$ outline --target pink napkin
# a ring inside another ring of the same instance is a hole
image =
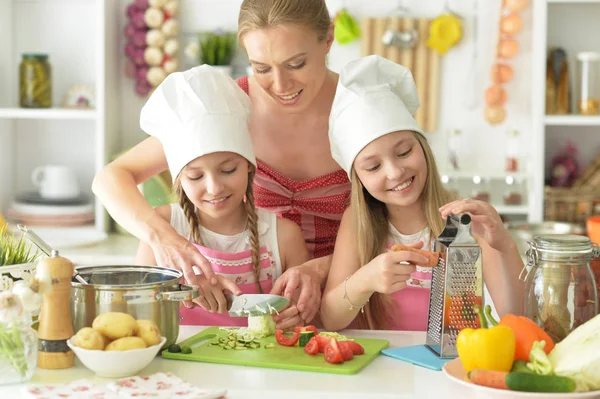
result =
[[[214,389],[202,389],[192,385],[169,372],[170,373],[157,373],[147,377],[139,377],[139,376],[124,378],[108,384],[108,388],[118,394],[120,398],[138,398],[142,397],[172,399],[215,399],[223,397],[227,391]]]
[[[123,399],[115,393],[102,386],[93,385],[90,381],[83,379],[68,384],[44,385],[33,385],[25,387],[23,391],[24,398],[31,399],[117,399]]]

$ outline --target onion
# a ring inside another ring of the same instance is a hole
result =
[[[162,33],[166,36],[169,37],[173,37],[177,35],[179,30],[179,23],[177,20],[173,19],[167,19],[169,20],[165,21],[161,28]]]
[[[178,14],[179,8],[178,2],[175,0],[170,0],[164,5],[163,9],[168,16],[170,17],[174,17]]]
[[[134,23],[128,23],[124,31],[125,32],[125,36],[129,38],[133,37],[136,31],[136,27],[132,24]]]
[[[166,60],[163,64],[163,68],[166,74],[169,74],[177,71],[179,66],[177,60],[169,59],[170,60]]]
[[[509,82],[514,77],[514,72],[511,65],[498,63],[491,66],[490,78],[495,84],[505,83]]]
[[[126,44],[125,49],[125,54],[131,59],[135,56],[136,52],[136,48],[133,43],[130,42]]]
[[[486,107],[484,114],[485,120],[492,125],[495,125],[500,123],[504,121],[506,117],[506,113],[503,107],[501,106],[499,107]]]
[[[133,58],[132,56],[132,60],[136,65],[137,66],[142,66],[146,64],[144,60],[144,49],[136,49]]]
[[[164,20],[164,13],[160,10],[154,7],[150,7],[145,11],[144,16],[144,20],[147,26],[151,28],[159,28],[162,24]]]
[[[147,65],[140,67],[137,69],[135,77],[139,80],[146,80],[146,77],[149,69]]]
[[[136,15],[140,11],[137,7],[135,3],[132,3],[127,6],[127,11],[126,9],[127,14],[130,19],[133,19],[134,15]]]
[[[179,47],[178,41],[175,39],[169,39],[165,42],[164,47],[164,52],[168,55],[172,57],[176,55],[178,53]],[[199,47],[198,48],[196,44],[196,47],[199,54]],[[192,58],[197,58],[197,55],[194,57]]]
[[[144,60],[148,65],[152,66],[156,66],[160,65],[163,61],[164,55],[162,51],[162,50],[157,47],[147,47],[144,53]]]
[[[164,70],[160,67],[156,66],[150,68],[146,76],[148,81],[151,85],[155,87],[159,85],[166,78],[166,74]]]
[[[148,1],[149,0],[135,0],[135,4],[139,10],[145,11],[149,6]]]
[[[507,100],[507,95],[505,90],[502,86],[498,85],[493,85],[486,90],[485,95],[486,103],[490,106],[497,106],[504,105]]]
[[[141,48],[145,48],[146,46],[146,32],[142,30],[137,30],[133,37],[132,38],[132,42],[136,47]]]
[[[500,28],[501,32],[510,35],[514,35],[518,33],[522,30],[523,26],[523,21],[519,15],[515,13],[510,14],[502,17],[500,23]]]
[[[527,8],[529,4],[528,0],[504,0],[504,7],[510,11],[513,12],[517,12],[522,11]]]
[[[501,39],[498,45],[498,56],[505,59],[512,58],[518,53],[519,46],[517,41],[513,39],[509,39],[505,38],[506,39]]]
[[[150,29],[146,34],[146,44],[149,46],[161,47],[164,45],[165,39],[165,38],[162,32],[158,29]]]
[[[152,88],[150,84],[146,81],[148,80],[142,79],[144,80],[138,80],[136,83],[136,93],[140,95],[144,96],[148,94]]]
[[[141,12],[136,13],[131,19],[132,22],[136,28],[141,29],[147,29],[144,12],[139,11]]]

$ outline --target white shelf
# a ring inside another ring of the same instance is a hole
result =
[[[595,4],[600,4],[600,0],[548,0],[546,1],[550,4],[572,4],[583,3],[592,4],[597,3]]]
[[[496,205],[492,204],[496,210],[499,214],[510,215],[527,215],[529,212],[529,207],[526,205]]]
[[[504,180],[508,175],[516,179],[525,179],[529,176],[524,172],[513,173],[501,171],[483,171],[479,172],[473,171],[439,171],[440,176],[447,176],[451,178],[473,178],[474,176],[478,176],[484,179],[499,179]]]
[[[548,126],[600,126],[600,116],[573,115],[545,115],[545,125]]]
[[[38,109],[18,108],[0,108],[0,119],[41,119],[64,120],[95,120],[98,114],[96,110],[84,110],[74,109],[58,108]]]

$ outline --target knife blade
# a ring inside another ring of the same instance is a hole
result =
[[[230,316],[235,317],[261,316],[269,314],[273,314],[281,311],[287,307],[290,301],[290,300],[282,296],[267,294],[244,294],[237,296],[230,294],[225,294],[228,304],[228,312]]]

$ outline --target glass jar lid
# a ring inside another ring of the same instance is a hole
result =
[[[587,236],[550,234],[544,235],[534,236],[533,240],[530,244],[531,249],[535,251],[539,259],[555,260],[574,260],[574,258],[581,259],[591,259],[593,248],[591,241]]]
[[[48,58],[48,54],[38,53],[25,53],[21,55],[23,59],[32,59],[45,60]]]

